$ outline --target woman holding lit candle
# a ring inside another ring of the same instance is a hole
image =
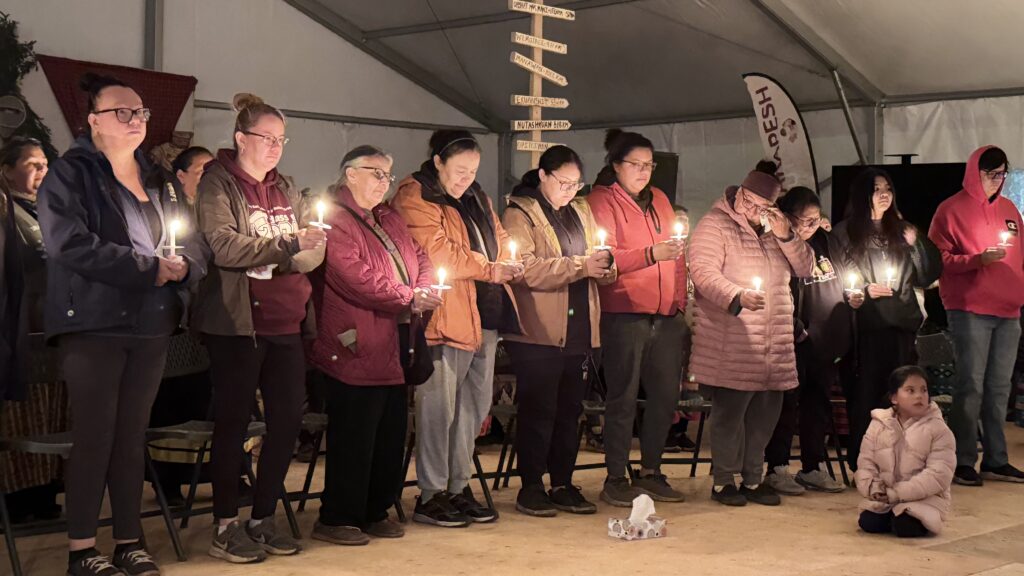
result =
[[[199,187],[199,227],[213,253],[210,275],[202,285],[193,312],[193,324],[209,349],[214,393],[214,430],[211,457],[214,509],[217,525],[209,552],[212,556],[236,563],[257,562],[268,554],[285,555],[297,554],[302,547],[284,531],[276,531],[273,517],[299,430],[305,393],[305,361],[303,337],[316,337],[310,282],[305,275],[323,260],[324,230],[306,225],[313,219],[311,207],[290,181],[276,170],[287,140],[283,113],[250,94],[237,94],[233,103],[238,112],[234,130],[234,149],[222,149],[208,166]],[[238,522],[238,475],[242,465],[242,446],[258,386],[262,394],[267,430],[260,455],[250,520],[244,526]]]
[[[558,510],[574,513],[596,513],[596,505],[586,500],[571,480],[578,450],[577,425],[590,378],[596,377],[595,353],[600,346],[600,304],[597,284],[614,282],[616,274],[609,251],[594,248],[596,225],[587,200],[575,196],[582,187],[582,161],[568,146],[553,146],[540,157],[538,168],[527,172],[513,192],[502,220],[508,233],[519,240],[525,271],[522,280],[511,285],[518,302],[523,334],[505,334],[506,347],[512,359],[516,377],[517,426],[516,449],[523,486],[517,497],[517,511],[534,516],[554,516]],[[542,475],[550,473],[551,491],[545,492]]]
[[[957,373],[950,424],[957,440],[957,465],[953,482],[976,487],[985,480],[1024,482],[1024,473],[1009,464],[1005,436],[1003,429],[1018,341],[1021,333],[1020,310],[1024,303],[1024,252],[1021,248],[1022,216],[1011,200],[1001,194],[1010,167],[1005,151],[993,146],[986,146],[974,151],[968,162],[961,191],[940,205],[933,219],[929,235],[941,252],[944,265],[940,289],[956,351]],[[977,423],[980,418],[984,449],[978,475]]]
[[[47,257],[46,334],[58,344],[72,412],[72,448],[66,476],[68,533],[70,541],[69,575],[95,575],[106,569],[141,574],[159,570],[141,543],[140,505],[143,485],[145,427],[163,372],[169,338],[182,322],[188,283],[196,282],[203,276],[203,262],[190,248],[183,257],[165,258],[161,248],[167,241],[167,201],[161,188],[144,186],[151,167],[139,148],[145,138],[150,113],[135,90],[115,78],[85,74],[81,86],[88,100],[87,134],[79,137],[69,151],[52,165],[39,191],[38,211]],[[113,558],[101,555],[95,548],[99,513],[105,492],[109,492],[115,544]]]
[[[392,203],[404,218],[414,239],[422,246],[435,266],[445,269],[451,289],[443,291],[443,303],[432,316],[426,330],[426,339],[433,349],[434,375],[416,390],[416,476],[421,491],[413,516],[414,521],[445,527],[461,527],[473,522],[492,522],[498,517],[496,511],[477,502],[468,483],[473,472],[472,457],[476,438],[492,404],[494,363],[499,331],[510,335],[521,332],[514,294],[506,284],[522,274],[522,262],[513,262],[508,236],[493,209],[489,198],[474,180],[481,160],[481,146],[467,131],[443,130],[433,133],[430,142],[430,158],[414,173],[402,181]]]
[[[684,319],[687,279],[683,241],[671,238],[675,215],[668,197],[650,183],[655,166],[653,143],[639,133],[610,130],[605,138],[606,162],[588,199],[597,225],[607,231],[606,243],[619,272],[615,282],[600,287],[602,362],[607,389],[604,434],[607,475],[600,498],[615,506],[628,507],[641,492],[658,501],[681,502],[685,496],[671,486],[660,469],[662,454],[679,400],[685,336],[688,329]],[[646,396],[641,433],[641,468],[632,481],[627,473],[638,397],[642,386]]]
[[[429,313],[442,303],[441,297],[429,288],[435,274],[428,256],[412,238],[401,216],[383,202],[392,182],[392,156],[376,147],[363,145],[347,153],[341,162],[341,179],[333,189],[333,197],[326,221],[327,239],[326,264],[311,275],[318,312],[318,337],[310,351],[309,361],[326,375],[325,397],[328,419],[325,488],[318,521],[313,529],[313,538],[341,545],[366,545],[371,537],[396,538],[405,534],[402,526],[388,519],[388,509],[395,504],[403,478],[402,460],[408,417],[408,387],[403,370],[406,351],[400,349],[402,332],[408,335],[413,317]]]
[[[713,405],[711,431],[714,480],[711,498],[727,506],[744,506],[748,501],[764,505],[779,505],[780,498],[763,480],[765,450],[780,415],[784,391],[798,387],[794,342],[794,306],[790,283],[791,277],[813,277],[814,252],[793,229],[789,219],[774,205],[781,192],[781,182],[772,174],[756,170],[748,174],[741,186],[730,186],[699,223],[691,239],[690,264],[697,304],[697,324],[689,369],[697,382],[709,388]],[[752,287],[751,277],[757,275],[764,284]],[[737,489],[735,475],[742,475],[742,485]]]
[[[814,253],[815,266],[811,276],[792,278],[790,285],[795,307],[794,322],[795,348],[799,387],[784,394],[782,410],[773,435],[765,450],[768,472],[765,482],[782,495],[800,495],[806,490],[836,493],[844,491],[845,486],[831,477],[826,470],[826,435],[831,429],[831,391],[838,378],[837,363],[850,353],[853,339],[852,309],[858,309],[865,302],[856,265],[834,236],[821,227],[822,219],[820,200],[811,189],[795,186],[779,200],[779,208],[789,219],[795,234],[808,244]],[[798,431],[802,469],[794,477],[789,471],[793,435]]]
[[[852,183],[846,218],[836,226],[834,234],[856,265],[866,297],[864,305],[857,313],[857,356],[851,366],[856,366],[856,378],[847,378],[846,400],[850,423],[849,464],[855,470],[862,438],[871,420],[871,410],[890,405],[885,393],[887,378],[898,367],[917,363],[916,335],[924,320],[915,289],[928,287],[939,277],[942,267],[940,256],[934,245],[911,224],[902,219],[897,207],[891,178],[885,170],[870,168],[861,172]]]

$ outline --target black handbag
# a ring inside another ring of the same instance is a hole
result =
[[[426,320],[422,314],[412,314],[408,325],[402,324],[398,325],[398,330],[400,349],[399,354],[406,385],[417,386],[423,384],[431,377],[434,371],[433,360],[425,335]],[[404,262],[398,261],[397,249],[383,231],[379,232],[348,206],[343,206],[357,222],[372,232],[375,237],[380,241],[393,259],[404,283],[410,285],[410,279],[406,277]]]

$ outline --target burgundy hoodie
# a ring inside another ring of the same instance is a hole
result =
[[[300,326],[306,315],[306,304],[312,292],[311,284],[305,274],[297,273],[279,274],[275,267],[273,276],[266,281],[249,277],[250,294],[254,329],[257,335],[272,336],[300,334]],[[288,197],[278,187],[280,177],[276,169],[268,172],[262,182],[256,180],[242,169],[236,162],[236,151],[228,149],[218,150],[217,159],[234,177],[245,199],[249,213],[249,227],[248,234],[268,238],[288,234],[294,235],[300,229]]]
[[[982,154],[992,146],[984,146],[973,153],[968,162],[963,183],[964,189],[940,205],[931,223],[929,237],[941,252],[944,267],[940,281],[940,292],[945,308],[1010,319],[1019,317],[1024,301],[1024,255],[1021,244],[1022,217],[1016,206],[999,192],[990,200],[985,194],[980,176],[979,161]],[[1005,259],[982,267],[980,255],[987,248],[997,246],[1002,232],[1010,232],[1009,245]]]

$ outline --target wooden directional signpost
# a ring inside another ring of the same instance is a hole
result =
[[[544,0],[509,0],[509,10],[531,14],[531,34],[512,32],[511,41],[515,44],[530,47],[532,52],[529,58],[513,50],[510,58],[512,63],[530,73],[530,95],[511,95],[511,105],[529,107],[531,119],[511,122],[513,131],[531,132],[531,140],[517,140],[517,150],[531,152],[531,165],[536,166],[542,152],[557,144],[541,141],[543,130],[568,130],[572,127],[568,120],[544,120],[541,115],[544,108],[566,109],[569,105],[568,99],[542,97],[542,87],[545,80],[562,87],[567,86],[568,80],[562,75],[542,65],[544,51],[565,55],[568,45],[543,38],[543,19],[547,17],[575,21],[575,11],[544,5]]]

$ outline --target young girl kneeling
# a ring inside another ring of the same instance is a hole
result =
[[[890,376],[887,391],[893,408],[873,410],[871,423],[863,440],[856,475],[856,486],[865,499],[861,504],[860,528],[869,533],[895,533],[900,537],[916,537],[940,533],[950,508],[950,488],[956,464],[954,436],[945,423],[937,405],[929,400],[927,374],[918,366],[906,366],[896,369]]]

